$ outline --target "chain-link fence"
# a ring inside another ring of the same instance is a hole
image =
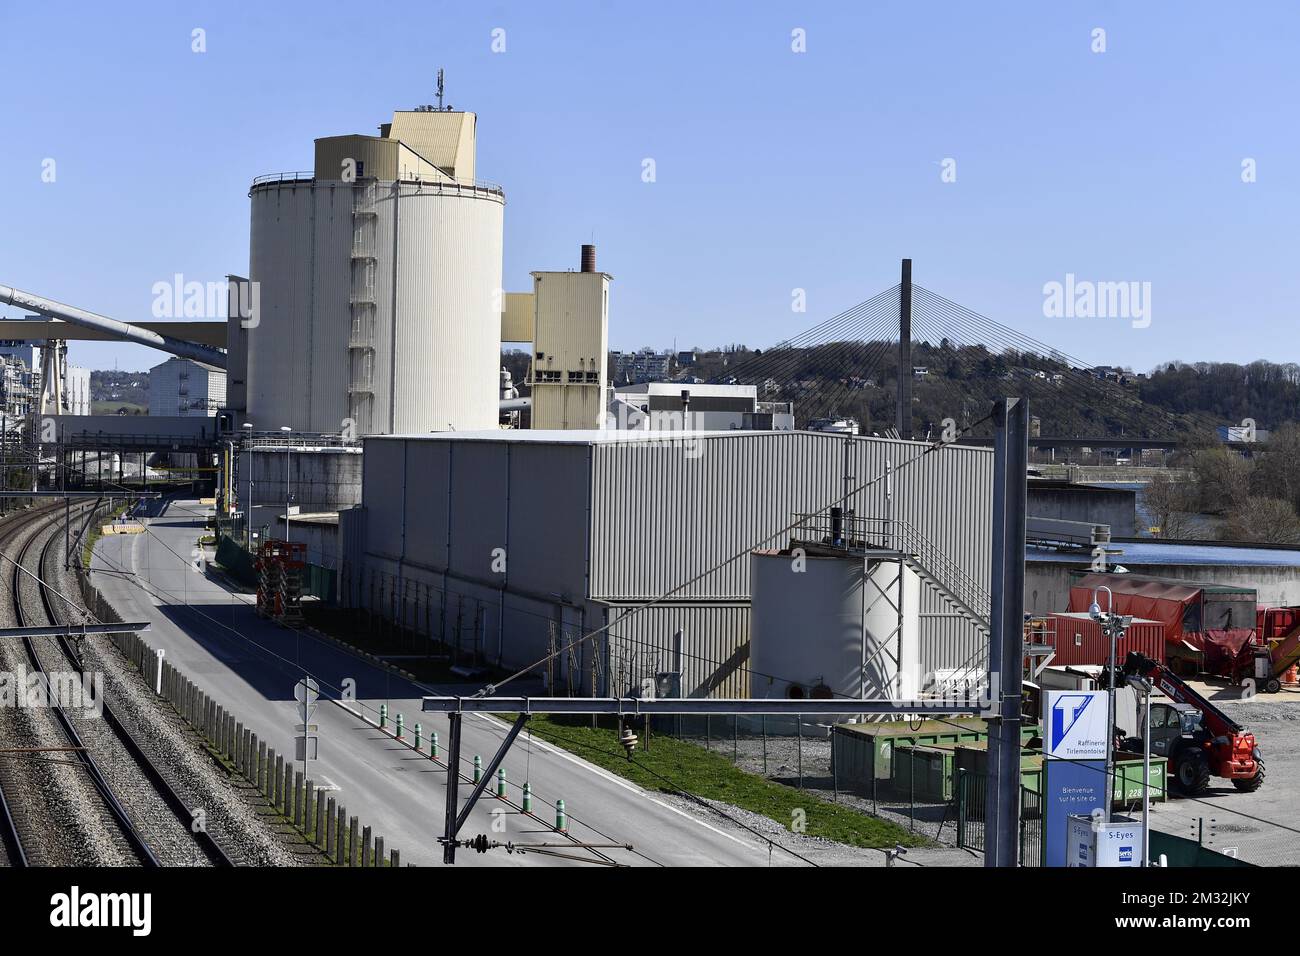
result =
[[[669,735],[726,757],[738,768],[899,824],[912,832],[950,846],[958,845],[957,806],[951,769],[952,753],[929,747],[886,744],[863,746],[850,729],[799,716],[748,716],[714,715],[653,718],[651,724],[652,733]],[[895,726],[884,722],[873,726],[883,728]]]

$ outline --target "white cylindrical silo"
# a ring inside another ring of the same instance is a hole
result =
[[[504,196],[500,188],[460,184],[360,180],[355,183],[281,178],[255,183],[251,191],[250,275],[254,316],[248,321],[247,414],[256,429],[273,430],[285,425],[300,431],[357,435],[490,428],[497,426],[500,355],[501,288]]]
[[[908,567],[892,561],[865,561],[860,557],[795,556],[789,552],[762,551],[751,554],[751,696],[757,698],[827,696],[914,699],[919,695],[919,578]]]

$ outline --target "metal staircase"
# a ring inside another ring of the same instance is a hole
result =
[[[885,518],[862,518],[849,514],[835,514],[840,509],[833,509],[831,514],[802,515],[799,528],[809,539],[856,554],[901,560],[954,611],[987,635],[991,632],[991,598],[987,590],[918,530],[905,521]]]

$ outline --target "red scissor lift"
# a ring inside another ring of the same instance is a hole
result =
[[[285,624],[297,624],[302,622],[301,604],[302,578],[306,544],[273,539],[261,542],[254,566],[258,573],[257,614]]]

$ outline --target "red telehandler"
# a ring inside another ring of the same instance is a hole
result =
[[[1152,754],[1166,757],[1178,788],[1188,795],[1201,794],[1208,786],[1211,775],[1229,779],[1238,790],[1249,792],[1259,789],[1264,782],[1265,769],[1255,736],[1194,690],[1165,665],[1137,652],[1130,652],[1124,661],[1119,682],[1129,677],[1143,677],[1169,698],[1169,702],[1152,700],[1150,736]],[[1138,737],[1124,740],[1124,749],[1141,752],[1143,741]]]

